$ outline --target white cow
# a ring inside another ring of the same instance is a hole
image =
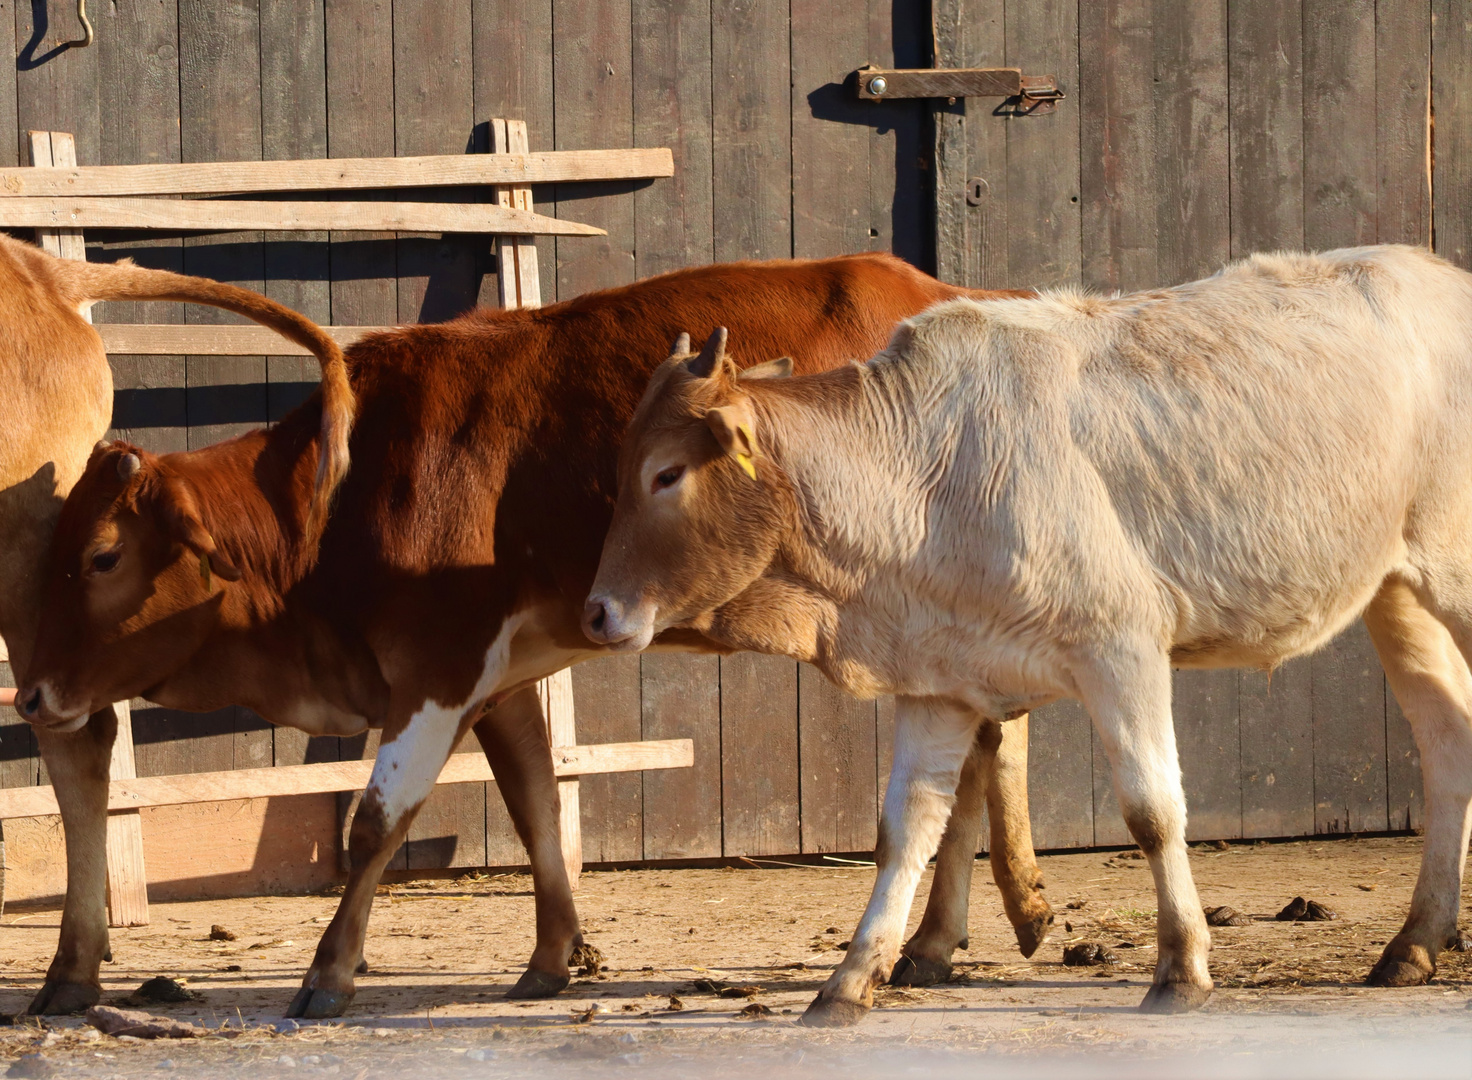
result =
[[[1456,924],[1472,791],[1472,277],[1420,249],[1381,247],[1253,257],[1198,283],[1110,299],[1066,291],[1034,299],[944,302],[901,325],[886,352],[845,370],[801,378],[740,378],[712,346],[693,360],[672,358],[654,376],[621,450],[619,501],[584,624],[593,640],[639,648],[664,628],[688,625],[730,645],[809,660],[853,694],[899,694],[894,766],[883,809],[876,887],[849,952],[803,1017],[810,1025],[856,1022],[895,957],[917,881],[946,824],[959,773],[977,724],[1069,696],[1085,704],[1108,754],[1126,823],[1149,859],[1158,892],[1158,966],[1142,1008],[1169,1013],[1198,1007],[1209,997],[1208,933],[1185,853],[1185,805],[1171,716],[1171,667],[1271,667],[1320,646],[1362,614],[1422,753],[1427,824],[1423,864],[1408,918],[1371,973],[1372,983],[1424,983]]]

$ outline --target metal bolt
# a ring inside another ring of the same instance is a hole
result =
[[[882,96],[887,89],[887,80],[881,76],[876,76],[869,81],[868,86],[869,92],[875,96]]]

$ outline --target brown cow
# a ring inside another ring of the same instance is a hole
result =
[[[882,345],[897,319],[960,293],[885,255],[821,261],[734,265],[681,272],[536,310],[473,313],[446,324],[404,328],[367,338],[350,349],[349,364],[360,406],[351,446],[353,464],[318,550],[303,534],[322,412],[315,398],[272,428],[198,451],[160,456],[118,445],[96,452],[61,515],[36,658],[20,704],[38,725],[72,727],[105,702],[140,694],[169,707],[202,710],[240,703],[279,723],[326,735],[384,729],[375,769],[351,831],[352,868],[344,897],[289,1015],[338,1016],[351,1002],[375,885],[456,742],[473,722],[532,860],[537,902],[537,948],[513,995],[542,997],[567,985],[567,957],[581,939],[559,849],[556,787],[544,728],[530,683],[599,652],[581,633],[580,617],[616,492],[615,465],[620,437],[648,378],[679,330],[731,325],[753,358],[793,353],[800,371],[823,370]],[[1027,850],[1003,867],[1009,912],[1034,942],[1048,920],[1027,838],[1025,802],[1009,791],[1013,844]],[[925,961],[957,944],[955,890],[950,890],[929,932],[954,939],[918,953]],[[54,967],[51,981],[94,987],[100,947],[82,961]],[[711,647],[690,634],[674,647]]]
[[[112,380],[102,340],[81,314],[95,301],[114,299],[168,299],[208,304],[245,314],[313,350],[323,362],[328,408],[323,419],[337,424],[327,443],[335,452],[324,457],[321,487],[330,490],[345,465],[347,425],[353,405],[340,350],[316,325],[294,312],[245,289],[123,263],[100,264],[61,260],[0,233],[0,415],[6,423],[0,449],[0,633],[18,676],[28,674],[41,603],[47,550],[64,499],[108,425],[112,407]],[[91,971],[89,985],[38,998],[41,1007],[64,1012],[97,1000],[96,971],[108,945],[105,905],[106,784],[116,721],[111,705],[99,699],[81,734],[62,734],[87,722],[86,711],[60,727],[38,729],[38,745],[57,793],[66,833],[68,869],[67,901],[53,976],[80,966]],[[326,498],[314,502],[315,528],[326,521]]]

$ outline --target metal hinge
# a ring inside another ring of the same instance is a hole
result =
[[[1056,103],[1066,96],[1053,75],[1024,76],[1019,68],[916,69],[884,69],[867,66],[853,72],[855,91],[860,99],[874,101],[894,99],[945,98],[952,103],[964,97],[1000,97],[1006,99],[997,111],[999,115],[1030,116],[1048,115],[1056,110]]]

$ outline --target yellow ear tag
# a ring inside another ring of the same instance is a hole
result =
[[[199,568],[200,576],[207,590],[212,590],[211,566],[207,555],[201,554],[199,562]]]
[[[748,453],[737,453],[736,458],[738,463],[751,479],[757,479],[752,456]],[[754,446],[755,442],[754,435],[749,424],[741,423],[738,429],[745,437],[748,446]]]

